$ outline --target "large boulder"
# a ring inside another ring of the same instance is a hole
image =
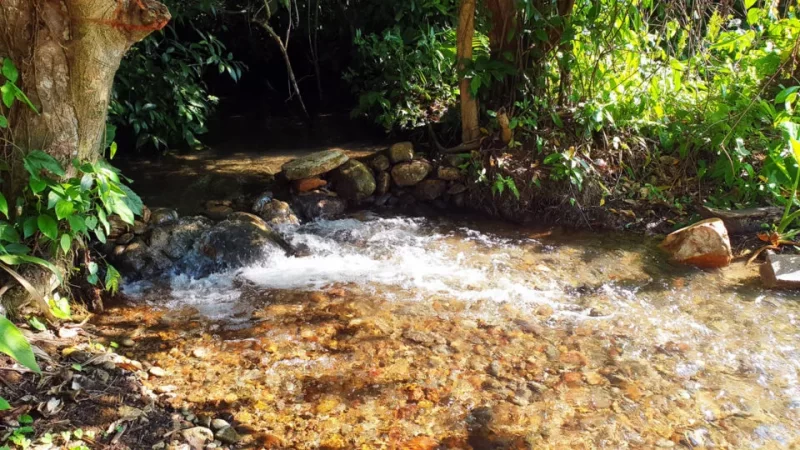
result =
[[[147,278],[158,278],[170,272],[173,267],[173,261],[161,252],[149,246],[142,240],[137,238],[125,246],[120,245],[115,248],[112,255],[109,256],[113,263],[120,269],[123,274],[132,279]]]
[[[204,277],[216,271],[232,269],[253,263],[256,259],[265,254],[278,252],[293,253],[292,247],[261,218],[252,214],[241,212],[237,212],[232,214],[224,221],[218,223],[204,232],[195,242],[191,251],[178,262],[178,267],[180,271],[195,277]]]
[[[213,226],[213,222],[208,218],[201,216],[194,217],[185,217],[180,219],[176,222],[157,227],[152,230],[150,240],[150,247],[160,252],[174,260],[180,259],[188,253],[192,248],[194,243],[202,234]]]
[[[732,259],[732,250],[727,230],[722,220],[714,218],[702,221],[674,232],[666,237],[660,247],[670,254],[675,261],[684,264],[694,265],[703,268],[718,268],[728,266]]]
[[[295,196],[292,201],[293,206],[303,219],[309,221],[321,219],[332,219],[342,215],[345,212],[346,204],[344,200],[335,194],[321,191],[312,191],[312,192]]]
[[[388,153],[389,158],[392,163],[396,164],[401,162],[410,161],[414,158],[414,153],[413,144],[410,142],[401,142],[393,145],[389,148]]]
[[[780,255],[769,252],[767,255],[766,262],[760,266],[760,273],[763,284],[767,287],[771,288],[792,289],[796,289],[800,288],[800,255]]]
[[[338,194],[347,200],[357,203],[363,200],[373,194],[376,188],[376,182],[371,170],[361,162],[356,160],[350,160],[335,170],[332,175],[335,185],[335,189]]]
[[[282,169],[287,179],[291,181],[315,177],[331,171],[350,160],[342,151],[336,150],[328,150],[310,154],[306,156],[293,160],[283,165]]]
[[[413,186],[425,179],[432,169],[431,165],[427,162],[422,160],[416,160],[395,165],[392,169],[391,173],[393,181],[399,186]]]

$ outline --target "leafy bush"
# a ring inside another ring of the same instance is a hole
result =
[[[227,52],[223,43],[211,33],[192,27],[193,36],[191,40],[178,35],[175,26],[171,25],[161,32],[150,36],[132,48],[123,60],[116,77],[108,119],[116,126],[130,128],[135,134],[137,148],[147,145],[159,148],[185,143],[192,147],[201,146],[198,136],[207,132],[206,121],[215,109],[218,99],[209,93],[203,79],[206,70],[215,69],[221,74],[228,74],[235,82],[240,79],[244,66],[241,62],[236,61],[231,53]]]
[[[345,80],[350,83],[354,92],[358,94],[359,104],[352,114],[374,117],[374,121],[389,131],[395,128],[407,129],[421,126],[428,122],[437,122],[445,112],[456,104],[458,79],[455,69],[455,34],[452,29],[429,26],[421,30],[404,32],[399,25],[377,34],[363,34],[357,30],[354,42],[357,52],[356,62],[345,75]]]

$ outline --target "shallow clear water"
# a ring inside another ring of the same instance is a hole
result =
[[[281,230],[292,243],[308,250],[303,258],[271,253],[252,266],[200,280],[175,277],[167,285],[129,284],[123,289],[131,301],[101,320],[109,335],[127,334],[140,341],[136,355],[169,369],[170,377],[153,382],[178,385],[171,402],[229,411],[255,444],[304,448],[414,448],[425,435],[445,448],[792,448],[800,442],[800,352],[798,346],[800,305],[795,296],[761,290],[756,268],[736,264],[722,271],[707,272],[671,265],[650,241],[628,235],[535,230],[491,222],[374,216],[366,213],[346,219],[314,223]]]

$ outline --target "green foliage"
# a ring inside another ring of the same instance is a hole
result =
[[[520,198],[520,194],[515,182],[514,179],[509,176],[504,176],[500,174],[496,174],[496,178],[492,186],[492,193],[495,195],[502,195],[507,189],[518,201]]]
[[[184,143],[194,148],[202,146],[197,137],[207,132],[206,121],[215,109],[218,99],[209,93],[203,79],[205,72],[214,69],[237,82],[241,77],[244,66],[234,58],[221,41],[211,33],[192,27],[193,37],[179,36],[174,26],[170,25],[164,31],[151,35],[131,49],[123,60],[117,73],[108,117],[115,126],[130,128],[135,135],[137,148],[148,145],[158,148]]]
[[[0,317],[0,352],[1,352],[11,357],[22,365],[37,373],[42,373],[36,361],[30,345],[16,326],[5,317]]]
[[[408,129],[421,126],[430,121],[438,121],[445,112],[457,103],[457,75],[453,69],[455,60],[455,35],[452,29],[431,26],[416,30],[404,30],[398,25],[377,34],[363,34],[357,30],[354,42],[357,53],[356,62],[344,76],[359,97],[359,104],[352,114],[373,117],[374,121],[390,131],[395,128]]]
[[[37,110],[22,90],[17,85],[19,78],[19,73],[17,67],[9,57],[0,58],[1,62],[0,69],[4,82],[0,87],[0,96],[5,107],[10,110],[16,101],[20,101],[35,111]],[[0,111],[0,129],[8,128],[9,124],[8,117]]]

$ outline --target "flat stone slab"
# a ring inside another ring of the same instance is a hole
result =
[[[310,154],[306,156],[295,159],[283,165],[282,169],[287,179],[291,181],[315,177],[331,171],[337,168],[349,160],[348,156],[341,151],[337,150],[328,150]]]
[[[772,288],[793,289],[800,288],[800,255],[782,255],[771,253],[767,255],[766,262],[761,265],[760,270],[761,279],[765,286]]]

